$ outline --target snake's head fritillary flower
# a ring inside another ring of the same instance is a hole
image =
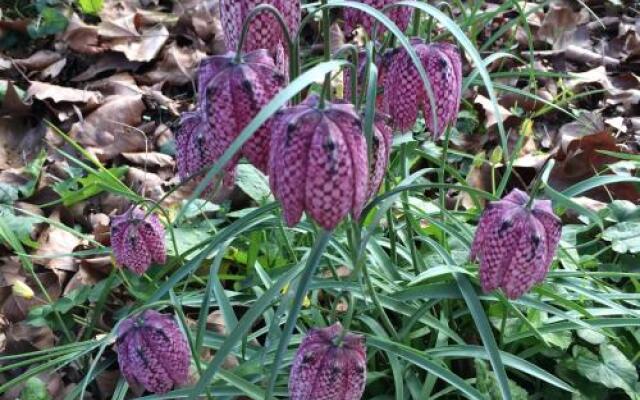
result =
[[[209,166],[214,162],[213,155],[211,148],[211,129],[203,113],[198,110],[196,111],[183,113],[181,117],[180,126],[176,139],[178,173],[181,179],[185,180],[192,175],[202,170],[204,167]]]
[[[345,33],[352,33],[358,26],[362,26],[369,36],[373,35],[373,30],[375,19],[364,12],[353,8],[348,8],[344,10],[345,28]],[[391,8],[384,13],[398,26],[401,31],[405,31],[410,23],[412,15],[412,7],[396,6]],[[366,4],[378,10],[381,10],[386,7],[399,2],[399,0],[361,0],[357,2]],[[386,32],[386,28],[379,22],[377,27],[378,37]]]
[[[155,393],[166,393],[176,385],[184,385],[188,379],[191,356],[185,336],[172,316],[152,310],[146,310],[141,314],[124,320],[118,328],[116,345],[118,356],[118,361],[122,374],[129,383],[135,385],[142,385],[147,391]]]
[[[236,54],[232,52],[222,55],[210,57],[200,66],[207,71],[200,74],[209,80],[200,83],[205,93],[202,106],[212,130],[212,140],[211,144],[214,160],[218,160],[236,138],[258,113],[276,94],[285,82],[284,76],[277,69],[266,50],[258,50],[242,55],[240,63],[236,61]],[[269,157],[270,121],[262,125],[242,147],[241,154],[259,169],[266,172]],[[233,171],[240,155],[236,155],[227,166],[227,171]]]
[[[221,20],[224,31],[226,48],[230,51],[237,51],[244,23],[249,14],[259,5],[266,4],[274,6],[282,15],[291,36],[295,35],[300,26],[301,14],[301,5],[299,0],[220,0],[220,6]],[[263,11],[258,14],[250,23],[246,39],[242,51],[251,51],[259,49],[268,49],[273,55],[277,46],[287,44],[279,23],[271,13]]]
[[[326,103],[324,108],[319,108],[317,96],[311,96],[302,104],[280,111],[274,118],[270,161],[269,166],[270,183],[274,194],[282,205],[286,222],[290,226],[297,224],[300,220],[304,211],[324,229],[334,229],[349,212],[358,219],[365,203],[368,186],[367,155],[367,144],[362,132],[362,123],[353,105]]]
[[[434,137],[439,137],[445,130],[446,126],[454,124],[457,118],[461,95],[462,75],[460,56],[455,46],[446,43],[438,44],[427,44],[419,39],[412,40],[413,48],[417,54],[427,74],[434,97],[433,99],[436,107],[437,128],[433,116],[430,98],[416,67],[410,57],[407,51],[403,48],[395,53],[384,82],[384,107],[394,120],[394,128],[401,131],[409,131],[415,124],[421,109],[427,126]]]
[[[367,195],[367,199],[372,199],[377,193],[386,173],[392,146],[393,138],[392,130],[387,123],[387,118],[381,114],[377,114],[375,120],[372,141],[372,157],[370,163],[369,182],[369,186]]]
[[[309,330],[302,342],[296,354],[290,376],[289,384],[290,400],[359,400],[362,396],[366,382],[366,348],[365,341],[363,336],[347,332],[344,336],[341,343],[337,343],[344,332],[341,324],[337,323],[326,328]]]
[[[515,189],[502,200],[490,203],[485,210],[477,228],[471,252],[471,260],[479,259],[481,284],[485,293],[501,288],[510,299],[518,298],[530,290],[533,285],[542,282],[547,274],[558,246],[562,227],[561,220],[553,213],[550,200],[534,200],[531,208],[526,208],[530,198],[525,192]]]
[[[147,270],[152,263],[162,264],[166,261],[165,236],[165,230],[156,214],[146,215],[145,211],[138,207],[132,207],[122,214],[114,217],[111,224],[111,242],[114,255],[117,263],[126,267],[136,274],[141,275]]]

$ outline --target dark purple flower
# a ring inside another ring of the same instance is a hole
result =
[[[367,199],[372,199],[377,193],[386,173],[392,146],[393,138],[392,130],[386,122],[386,118],[379,114],[376,117],[374,124],[372,151],[369,176],[369,187],[367,195]]]
[[[172,316],[152,310],[146,310],[142,314],[124,320],[118,328],[117,349],[119,366],[124,377],[131,385],[142,385],[147,391],[155,393],[166,393],[176,385],[182,385],[187,382],[191,358],[189,348],[185,336]]]
[[[303,211],[325,229],[333,229],[350,211],[355,218],[359,217],[366,199],[368,185],[367,158],[367,144],[362,132],[361,120],[352,104],[334,104],[327,102],[324,109],[319,109],[317,96],[311,96],[303,104],[280,111],[274,118],[269,169],[271,187],[275,196],[282,204],[286,223],[291,227],[300,221]]]
[[[435,44],[427,44],[419,39],[413,39],[413,46],[426,72],[433,92],[437,119],[437,131],[433,118],[431,103],[426,89],[415,66],[406,50],[401,49],[395,53],[384,83],[384,108],[391,116],[394,122],[394,128],[401,131],[408,131],[415,125],[420,108],[427,125],[434,137],[438,137],[444,132],[447,125],[454,124],[457,118],[461,94],[462,76],[461,63],[459,53],[453,45],[447,43]]]
[[[337,343],[343,331],[342,325],[337,323],[329,327],[320,329],[311,329],[304,338],[296,354],[290,375],[289,384],[290,400],[359,400],[363,394],[366,382],[366,351],[365,340],[363,336],[350,333],[346,333],[341,344]]]
[[[510,299],[515,299],[521,296],[535,284],[543,281],[547,274],[558,246],[562,227],[561,220],[553,213],[550,200],[534,200],[532,207],[528,209],[529,196],[523,191],[515,189],[502,200],[490,203],[485,210],[478,225],[471,251],[471,260],[480,260],[480,279],[484,291],[489,292],[501,287]]]
[[[179,176],[184,180],[206,167],[212,165],[214,161],[211,145],[212,138],[211,129],[204,115],[199,110],[192,112],[186,112],[181,115],[180,127],[176,139],[177,152],[176,156]]]
[[[141,275],[147,270],[152,263],[162,264],[166,261],[165,236],[165,230],[155,213],[145,217],[145,211],[138,207],[132,207],[122,214],[114,217],[111,223],[111,244],[117,263],[126,267],[136,274]]]
[[[373,27],[376,20],[367,14],[359,10],[352,8],[348,8],[344,10],[345,28],[345,33],[352,33],[358,26],[362,26],[370,37],[373,33]],[[412,14],[412,7],[396,6],[391,8],[385,14],[398,26],[401,31],[405,31],[410,23]],[[398,0],[362,0],[358,1],[380,10],[389,5],[400,2]],[[386,32],[386,28],[381,23],[377,23],[377,28],[378,36]]]
[[[270,4],[279,10],[283,17],[291,36],[295,35],[300,25],[301,13],[300,0],[220,0],[221,20],[225,35],[225,43],[229,51],[237,51],[245,19],[253,9],[262,4]],[[267,12],[262,12],[251,21],[243,51],[251,51],[259,49],[267,49],[274,55],[277,46],[286,43],[281,27],[274,16]]]
[[[258,50],[243,55],[241,62],[236,62],[236,53],[230,52],[224,55],[210,57],[200,66],[204,71],[200,74],[203,80],[200,85],[205,93],[202,106],[212,130],[212,144],[213,160],[217,160],[258,113],[276,94],[281,88],[285,80],[283,75],[277,70],[273,60],[265,50]],[[266,171],[269,157],[270,129],[271,122],[267,121],[242,147],[241,153],[260,170]],[[227,165],[227,171],[233,171],[240,155],[238,155]]]

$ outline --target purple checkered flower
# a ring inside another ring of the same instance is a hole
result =
[[[487,293],[500,287],[510,299],[518,298],[531,289],[534,284],[542,282],[546,277],[559,243],[562,226],[560,219],[554,214],[550,200],[534,200],[531,209],[526,208],[530,198],[525,192],[515,189],[502,200],[490,203],[485,210],[478,225],[471,251],[471,260],[480,260],[480,276],[482,288]]]
[[[301,12],[300,0],[220,0],[221,20],[225,35],[225,43],[228,51],[237,51],[245,19],[253,9],[262,4],[270,4],[281,12],[291,36],[295,35],[300,26]],[[243,51],[251,51],[259,49],[267,49],[274,55],[277,47],[286,43],[281,27],[274,16],[268,12],[262,12],[252,19],[245,42],[243,46]]]
[[[176,156],[177,160],[178,173],[181,179],[185,180],[205,167],[212,165],[214,161],[213,152],[211,148],[212,136],[211,129],[205,117],[200,110],[190,112],[186,112],[181,115],[180,128],[177,134],[176,141],[177,152]]]
[[[204,94],[201,98],[202,106],[212,130],[211,148],[214,160],[218,160],[230,145],[258,113],[276,94],[285,82],[285,78],[277,69],[266,50],[258,50],[243,55],[240,62],[236,62],[236,54],[232,52],[222,55],[210,57],[201,66],[201,90]],[[266,171],[269,157],[269,148],[271,129],[269,120],[242,146],[241,153],[260,170]],[[241,154],[238,154],[227,166],[227,171],[233,171]]]
[[[373,27],[376,20],[364,12],[353,8],[347,8],[344,12],[345,25],[344,29],[346,33],[352,33],[358,26],[362,26],[370,37],[373,33]],[[412,15],[412,7],[396,6],[390,8],[385,14],[398,26],[401,31],[405,31],[410,23]],[[400,0],[361,0],[360,2],[380,10],[392,4],[398,3]],[[386,32],[386,28],[380,22],[377,25],[378,38]]]
[[[120,369],[128,383],[135,386],[142,385],[148,392],[159,393],[166,393],[176,385],[184,385],[188,379],[191,356],[185,336],[172,316],[152,310],[146,310],[142,314],[124,320],[120,325],[117,332],[118,336],[116,344]]]
[[[296,354],[290,375],[289,384],[290,400],[359,400],[363,394],[366,382],[366,348],[364,336],[346,332],[341,344],[337,343],[343,331],[342,325],[337,323],[326,328],[309,330],[302,342]]]
[[[393,138],[392,130],[387,123],[386,118],[380,114],[377,114],[375,119],[373,132],[372,155],[370,166],[369,179],[369,187],[367,195],[367,199],[371,199],[377,194],[386,173],[392,146]]]
[[[445,130],[446,126],[454,124],[457,118],[461,96],[462,75],[460,54],[454,46],[448,43],[428,44],[419,39],[412,40],[413,47],[426,71],[433,92],[437,119],[437,130],[433,118],[431,104],[428,93],[416,68],[406,50],[401,49],[395,53],[384,83],[384,108],[391,116],[394,122],[394,128],[401,131],[408,131],[415,125],[420,108],[428,128],[435,138],[439,137]]]
[[[350,211],[355,218],[359,217],[366,199],[368,186],[367,155],[367,144],[362,132],[361,120],[352,104],[335,104],[327,102],[323,109],[319,109],[317,96],[311,96],[300,105],[283,110],[275,116],[271,146],[271,156],[269,166],[271,189],[282,205],[286,222],[291,227],[301,220],[303,210],[324,229],[334,229]]]
[[[117,263],[126,267],[136,274],[141,275],[147,270],[152,263],[162,264],[166,261],[165,236],[165,230],[155,213],[145,217],[145,211],[138,207],[132,207],[122,214],[114,217],[111,223],[111,243],[114,255]]]

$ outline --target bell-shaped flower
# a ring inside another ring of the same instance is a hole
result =
[[[384,116],[377,114],[375,118],[372,142],[369,178],[369,186],[367,195],[367,199],[371,199],[377,194],[386,173],[392,146],[393,138],[392,131]]]
[[[486,207],[477,228],[471,251],[471,259],[480,261],[480,277],[482,288],[487,293],[500,287],[510,299],[518,298],[530,290],[533,285],[542,282],[547,274],[558,246],[562,227],[561,220],[553,213],[550,200],[534,200],[531,207],[527,208],[530,198],[525,192],[516,189],[500,201],[492,202]]]
[[[249,14],[258,6],[264,4],[272,5],[280,12],[291,35],[295,35],[300,27],[301,13],[301,5],[299,0],[220,0],[220,9],[222,26],[224,30],[226,48],[230,51],[237,51],[244,23]],[[274,55],[278,45],[286,45],[286,41],[280,25],[276,19],[271,13],[264,11],[254,17],[250,23],[246,39],[242,51],[251,51],[259,49],[267,49]]]
[[[319,108],[317,96],[311,96],[301,104],[281,111],[274,117],[269,172],[272,191],[282,205],[286,222],[290,226],[297,224],[301,219],[303,211],[325,229],[334,229],[350,211],[355,218],[359,217],[366,199],[368,187],[367,154],[367,144],[362,132],[361,120],[352,104],[334,104],[327,102],[324,108]]]
[[[185,384],[188,379],[191,355],[185,336],[172,316],[152,310],[146,310],[141,314],[124,320],[118,327],[116,344],[120,369],[126,380],[132,385],[136,386],[141,385],[149,392],[158,393],[166,393],[175,386]]]
[[[363,394],[366,382],[366,349],[365,340],[363,336],[347,332],[339,344],[343,331],[342,325],[338,323],[326,328],[309,330],[302,342],[296,354],[290,375],[289,384],[290,400],[360,400]]]
[[[346,33],[351,33],[360,25],[367,33],[371,37],[376,20],[366,13],[354,8],[345,8],[344,15],[345,25],[344,29]],[[412,18],[412,8],[404,6],[395,6],[384,12],[398,27],[402,31],[406,30]],[[357,2],[366,4],[381,11],[388,6],[399,2],[401,0],[361,0]],[[386,32],[386,28],[379,21],[376,29],[379,36]]]
[[[455,47],[449,44],[427,44],[419,39],[413,39],[412,44],[427,74],[433,94],[433,100],[436,108],[437,128],[433,116],[430,98],[417,69],[406,50],[402,48],[395,52],[388,72],[385,77],[384,90],[384,109],[392,116],[394,128],[403,132],[411,129],[417,121],[419,110],[421,110],[427,126],[433,137],[437,138],[444,132],[446,127],[455,123],[458,113],[461,95],[462,75],[460,56]]]
[[[201,73],[201,77],[206,77],[206,81],[200,83],[205,93],[202,106],[212,130],[211,148],[214,160],[218,160],[231,144],[258,113],[276,94],[282,87],[285,80],[283,75],[277,70],[273,60],[265,50],[258,50],[242,55],[240,62],[236,62],[236,54],[232,52],[208,58],[200,67],[207,71]],[[269,121],[260,127],[241,149],[241,153],[260,170],[266,171],[269,157],[269,147],[271,130]],[[233,171],[240,154],[236,156],[227,166],[227,171]]]
[[[176,136],[176,157],[179,177],[183,180],[200,171],[207,166],[211,166],[214,161],[213,156],[213,152],[210,147],[212,138],[211,129],[204,115],[199,110],[191,112],[186,112],[181,115],[180,128]]]
[[[152,263],[162,264],[166,261],[165,230],[156,214],[146,215],[145,211],[138,207],[132,207],[122,214],[114,217],[111,223],[111,243],[114,255],[117,263],[126,267],[136,274],[141,275],[147,270]]]

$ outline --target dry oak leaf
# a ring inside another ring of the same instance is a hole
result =
[[[141,95],[119,95],[107,97],[103,105],[90,114],[87,118],[73,125],[70,134],[79,143],[103,161],[112,159],[124,152],[132,152],[143,151],[147,148],[145,136],[135,127],[141,123],[145,106]]]
[[[84,54],[97,54],[106,50],[100,43],[97,27],[84,23],[75,12],[70,19],[66,30],[62,36],[62,39],[73,51]]]
[[[142,77],[147,83],[167,83],[178,86],[190,83],[195,79],[197,69],[200,63],[207,55],[203,52],[189,48],[178,47],[175,43],[172,43],[163,50],[161,59],[157,62],[157,66]]]
[[[142,28],[140,33],[137,28],[140,22],[137,14],[128,14],[121,18],[113,21],[105,20],[99,25],[98,30],[101,37],[109,39],[105,44],[110,50],[124,53],[127,58],[132,61],[148,62],[154,60],[165,44],[169,37],[169,33],[167,29],[163,24],[148,28]]]
[[[50,225],[40,236],[38,240],[38,248],[35,255],[34,263],[42,265],[53,270],[60,270],[74,272],[78,270],[75,264],[74,257],[71,255],[76,247],[81,243],[80,239],[75,235],[54,225]],[[49,218],[53,221],[59,222],[59,212],[55,211]]]
[[[56,103],[64,102],[77,103],[83,103],[89,106],[94,107],[102,103],[103,99],[101,94],[97,92],[66,87],[59,86],[47,83],[35,81],[32,81],[27,93],[28,97],[44,100],[49,99]]]

